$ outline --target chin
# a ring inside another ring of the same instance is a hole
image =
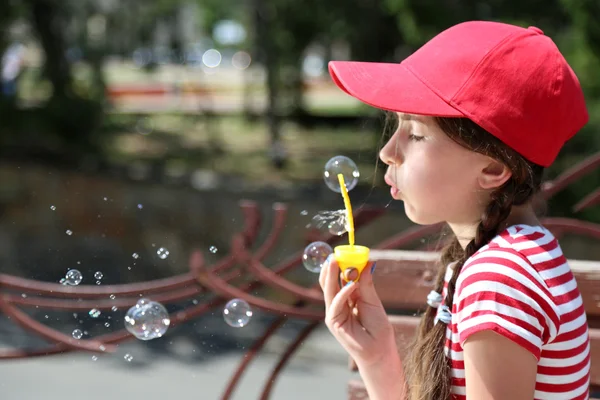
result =
[[[404,205],[405,213],[409,220],[418,225],[431,225],[436,224],[443,221],[443,219],[432,217],[431,213],[424,212],[421,210],[415,210],[411,205],[404,201]]]

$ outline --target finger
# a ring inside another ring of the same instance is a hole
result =
[[[339,284],[337,277],[339,272],[339,267],[337,262],[333,258],[328,264],[327,269],[324,274],[324,280],[323,289],[325,304],[327,309],[329,308],[334,298],[338,293],[340,291]]]
[[[359,272],[358,269],[352,267],[344,270],[343,275],[345,281],[353,281],[357,280],[359,276]]]
[[[362,301],[369,304],[374,305],[380,305],[381,301],[376,291],[373,280],[373,275],[375,263],[370,261],[362,272],[360,279],[361,283],[359,289],[359,293]]]
[[[327,270],[329,267],[330,262],[332,258],[331,254],[326,260],[322,266],[322,267],[319,273],[319,283],[322,289],[323,290],[324,290],[325,282],[325,277],[327,273]]]
[[[354,293],[358,286],[358,283],[351,281],[342,288],[334,298],[328,310],[328,314],[330,315],[329,320],[331,324],[334,328],[337,328],[345,322],[350,315],[351,309],[347,304],[352,293]]]

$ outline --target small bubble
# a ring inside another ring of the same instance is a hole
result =
[[[112,294],[108,297],[112,300],[113,300],[117,297],[113,294]]]
[[[76,269],[70,269],[66,274],[65,278],[61,279],[61,283],[67,285],[71,285],[75,286],[81,283],[82,279],[82,275],[80,271]]]
[[[83,334],[83,332],[79,329],[74,329],[72,333],[73,338],[77,339],[78,340],[82,338]]]
[[[70,230],[66,230],[66,234],[70,236],[70,234],[71,236],[73,232]]]
[[[161,247],[157,250],[157,254],[159,257],[160,258],[164,260],[165,259],[169,256],[170,253],[169,252],[166,248],[162,247]]]
[[[106,350],[104,349],[106,349],[104,345],[100,345],[99,348],[99,350],[104,351]]]
[[[140,257],[138,253],[133,253],[132,256],[134,259],[139,259],[139,257]]]
[[[210,252],[214,254],[217,253],[218,249],[216,246],[211,246],[209,249]]]
[[[198,301],[199,300],[196,299],[192,300],[192,303],[195,305],[199,304],[198,303]]]
[[[114,306],[110,309],[114,312],[115,312],[119,309],[115,306]]]
[[[109,199],[107,197],[103,197],[103,200],[106,201]]]
[[[143,205],[141,204],[139,204],[138,203],[137,208],[141,210],[142,208],[143,210]]]
[[[50,317],[47,315],[44,316],[46,320],[47,319]]]
[[[76,320],[78,316],[78,313],[73,313],[73,316]]]
[[[22,293],[21,297],[22,295],[22,298],[27,298],[27,295],[24,293]]]
[[[94,356],[91,357],[92,361],[97,361],[98,357],[94,355]]]
[[[90,310],[88,314],[93,318],[96,318],[100,316],[101,312],[97,309],[94,308]]]
[[[131,267],[128,267],[128,270],[131,270]]]
[[[308,215],[308,211],[307,210],[303,210],[299,213],[304,216]]]
[[[133,358],[128,352],[124,357],[125,361],[130,362],[134,359]]]
[[[95,271],[94,277],[95,279],[99,280],[103,278],[103,273],[99,271],[97,271],[96,273]]]
[[[97,285],[101,285],[101,281],[99,280],[97,281],[96,282]]]
[[[104,325],[106,326],[104,327],[108,327],[106,328],[110,327],[110,323],[108,322],[107,321]]]
[[[50,208],[53,212],[54,211],[56,210],[56,206],[52,205],[51,204]]]

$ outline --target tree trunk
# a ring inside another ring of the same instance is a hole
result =
[[[65,21],[61,21],[60,14],[59,4],[51,0],[29,0],[31,7],[32,21],[45,54],[44,73],[53,85],[53,96],[59,98],[63,98],[70,94],[71,84],[72,80],[70,68],[66,55],[66,49],[62,29]]]

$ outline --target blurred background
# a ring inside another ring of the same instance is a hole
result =
[[[548,170],[548,180],[600,149],[600,28],[600,2],[567,0],[440,1],[420,0],[4,0],[0,2],[0,273],[57,283],[71,267],[82,271],[84,284],[95,284],[94,272],[102,272],[101,284],[123,284],[163,278],[187,272],[190,250],[200,249],[210,264],[229,254],[231,237],[244,227],[238,201],[250,198],[258,203],[269,226],[274,201],[289,204],[287,227],[266,262],[269,266],[306,246],[307,225],[318,211],[342,209],[341,197],[323,184],[323,165],[339,153],[356,161],[362,177],[351,195],[356,208],[365,205],[387,207],[385,217],[358,233],[357,241],[372,246],[410,226],[401,204],[392,204],[382,179],[384,170],[376,161],[385,123],[384,114],[361,104],[332,85],[327,69],[329,59],[398,62],[443,29],[465,20],[484,19],[538,27],[552,37],[580,78],[590,110],[590,123],[566,145],[555,165]],[[240,330],[227,326],[219,310],[172,329],[162,338],[147,342],[129,340],[115,354],[92,359],[91,354],[76,353],[0,363],[0,390],[4,399],[130,398],[161,399],[168,395],[217,400],[247,347],[262,333],[273,316],[255,311],[251,324]],[[348,379],[347,356],[323,328],[307,339],[276,384],[273,399],[344,398]],[[81,326],[87,338],[123,328],[123,310],[94,317],[30,308],[28,315],[66,334]],[[290,320],[265,349],[234,395],[234,399],[256,399],[279,354],[306,322]],[[549,214],[600,222],[599,207],[573,214],[572,205],[597,188],[600,176],[596,171],[551,199]],[[38,348],[46,343],[0,315],[0,346],[7,348]],[[599,251],[585,240],[564,241],[566,256],[581,259],[600,259]],[[289,278],[306,286],[316,283],[317,276],[301,268]],[[167,306],[172,313],[204,299],[199,298]],[[279,295],[266,290],[259,295],[277,300]],[[168,258],[156,253],[159,248],[168,248]],[[263,240],[269,230],[266,226],[258,236]]]

